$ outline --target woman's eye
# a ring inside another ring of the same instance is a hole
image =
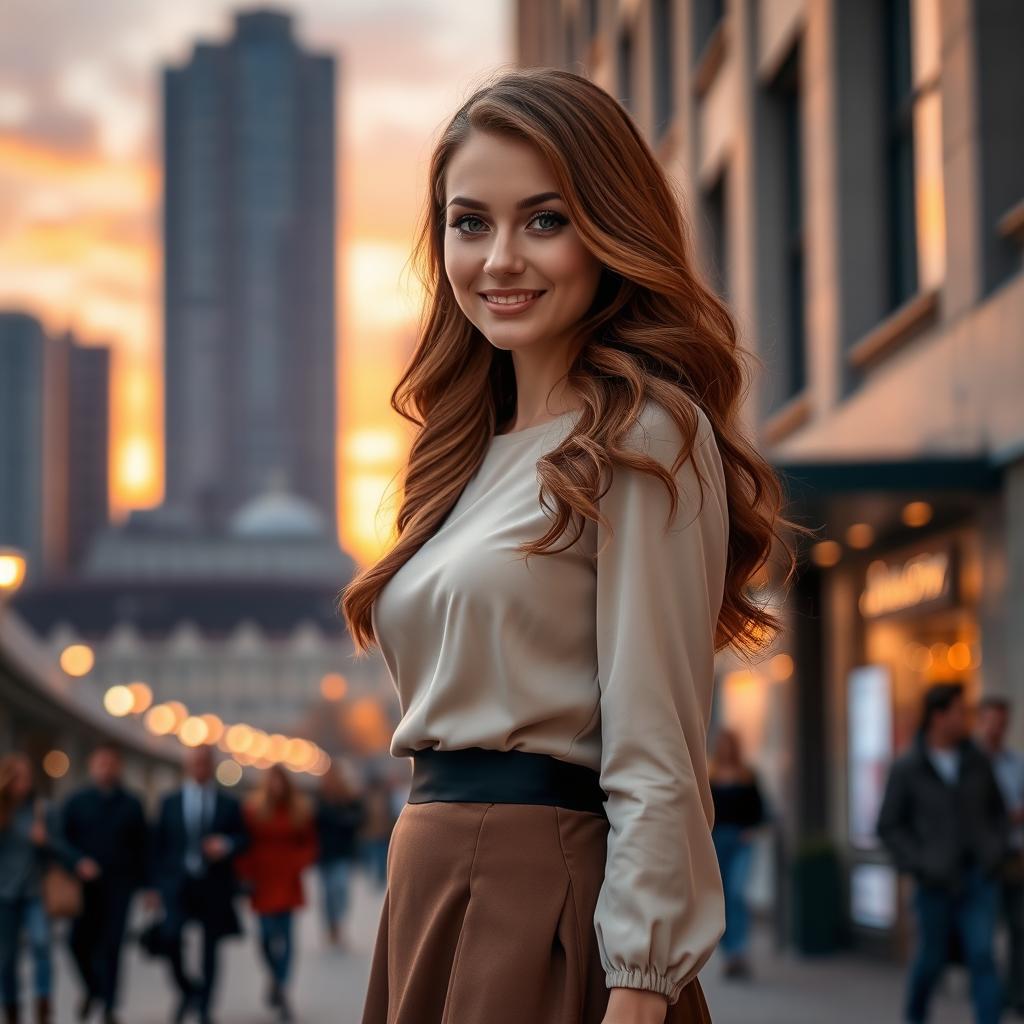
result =
[[[456,220],[449,226],[455,227],[460,233],[464,230],[464,225],[468,222],[472,222],[483,223],[481,219],[472,215],[464,215]]]
[[[548,218],[554,221],[553,225],[546,229],[540,229],[550,231],[554,228],[568,223],[567,219],[561,215],[553,211],[539,211],[532,220],[538,220],[542,218]]]

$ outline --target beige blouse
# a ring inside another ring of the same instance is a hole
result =
[[[486,455],[442,525],[382,589],[373,607],[373,627],[400,699],[402,715],[390,745],[393,756],[408,756],[421,747],[521,749],[550,755],[599,770],[610,824],[604,880],[593,920],[607,986],[655,990],[674,1001],[711,955],[725,927],[722,885],[710,833],[713,816],[706,761],[706,736],[712,700],[715,626],[723,595],[728,529],[726,494],[721,460],[709,421],[698,408],[699,428],[693,452],[705,481],[703,510],[691,459],[677,473],[680,501],[670,532],[665,529],[670,506],[665,484],[649,474],[615,465],[611,487],[599,503],[615,535],[589,521],[577,543],[556,555],[531,555],[527,566],[515,546],[545,533],[547,513],[540,507],[536,460],[569,433],[578,412],[491,439]],[[670,468],[683,439],[665,408],[649,400],[628,441]]]

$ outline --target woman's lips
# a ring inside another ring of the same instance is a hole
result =
[[[534,293],[526,300],[512,303],[508,302],[497,302],[491,301],[481,292],[481,297],[488,309],[496,315],[501,316],[512,316],[517,315],[531,308],[545,292],[543,290]]]

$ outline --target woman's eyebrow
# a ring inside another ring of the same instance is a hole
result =
[[[539,203],[562,198],[558,192],[544,192],[521,200],[516,203],[516,209],[524,209]],[[487,204],[472,198],[460,196],[455,196],[447,205],[459,205],[467,208],[485,211],[489,209]]]

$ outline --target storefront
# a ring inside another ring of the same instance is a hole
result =
[[[932,683],[962,682],[970,704],[1007,681],[987,665],[988,648],[1004,649],[1005,622],[1000,613],[1006,562],[1000,475],[981,462],[924,462],[784,467],[797,518],[817,532],[799,579],[788,590],[783,607],[787,628],[770,655],[755,665],[725,664],[716,703],[717,720],[740,730],[752,760],[762,772],[778,815],[755,900],[776,919],[780,940],[791,943],[799,926],[800,859],[828,849],[839,864],[834,890],[819,901],[833,904],[830,927],[843,933],[836,940],[901,960],[906,950],[907,891],[875,837],[875,824],[891,760],[908,747],[918,726],[922,696]]]

